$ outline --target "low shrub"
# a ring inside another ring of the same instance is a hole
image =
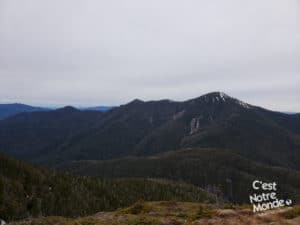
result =
[[[284,217],[287,219],[292,219],[297,217],[300,216],[300,205],[296,205],[298,206],[294,206],[291,210],[289,210],[284,213]]]
[[[127,208],[121,210],[120,212],[122,213],[129,214],[133,214],[137,215],[138,214],[142,214],[147,213],[151,211],[151,207],[144,202],[143,200],[140,200],[138,201],[131,206]]]

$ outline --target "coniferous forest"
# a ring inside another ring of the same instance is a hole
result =
[[[90,215],[99,211],[111,211],[123,207],[128,206],[141,199],[149,201],[167,200],[174,201],[193,201],[191,202],[204,201],[211,202],[215,201],[212,195],[207,194],[204,190],[192,185],[185,185],[177,183],[159,180],[142,178],[110,179],[100,179],[86,176],[81,177],[39,167],[22,162],[0,154],[0,218],[10,221],[25,218],[52,215],[71,217]]]
[[[300,225],[300,0],[253,0],[249,1],[231,0],[149,0],[115,0],[111,1],[85,0],[0,0],[0,225]]]
[[[278,198],[291,199],[294,205],[300,201],[300,174],[299,170],[300,122],[298,114],[292,115],[271,111],[242,102],[223,93],[214,92],[203,96],[182,102],[177,102],[165,100],[144,102],[139,100],[102,112],[90,110],[80,110],[73,107],[66,107],[62,109],[19,113],[0,121],[0,149],[6,154],[1,154],[0,175],[0,217],[8,221],[46,216],[55,216],[74,217],[91,215],[100,211],[116,211],[140,201],[198,202],[223,207],[227,204],[238,205],[249,204],[249,194],[253,193],[252,183],[255,179],[278,183]]]

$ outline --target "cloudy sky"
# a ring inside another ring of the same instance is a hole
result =
[[[25,0],[0,0],[0,103],[19,102],[36,105],[73,105],[77,106],[96,105],[116,105],[125,103],[135,98],[146,100],[167,98],[175,100],[182,100],[199,96],[212,91],[221,91],[250,103],[276,110],[289,111],[300,111],[300,0],[147,0]]]

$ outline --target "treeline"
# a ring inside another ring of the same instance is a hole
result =
[[[220,193],[225,199],[234,203],[249,203],[249,194],[253,191],[252,186],[252,182],[256,179],[273,182],[277,183],[280,189],[277,193],[285,199],[289,198],[296,202],[300,202],[300,172],[295,170],[279,167],[273,167],[252,161],[241,156],[231,151],[223,149],[196,148],[180,151],[171,152],[153,157],[128,158],[104,161],[80,161],[64,165],[59,168],[81,175],[89,175],[101,177],[154,177],[182,181],[196,185],[216,194]]]
[[[140,199],[149,201],[160,200],[191,201],[213,201],[212,198],[201,189],[191,185],[184,185],[157,180],[143,179],[101,179],[89,177],[82,177],[40,168],[8,157],[0,154],[0,218],[9,221],[29,217],[53,215],[65,216],[69,217],[78,216],[89,215],[98,211],[114,210],[120,207],[124,207],[130,205]]]

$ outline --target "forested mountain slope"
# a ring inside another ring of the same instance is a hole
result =
[[[0,120],[3,119],[4,119],[17,114],[20,113],[28,112],[43,111],[49,111],[49,109],[40,107],[36,107],[28,105],[16,103],[12,103],[14,104],[0,104]]]
[[[192,185],[150,179],[100,179],[96,178],[75,176],[38,167],[13,159],[0,153],[0,218],[9,221],[34,216],[60,215],[69,217],[87,215],[100,211],[106,210],[107,211],[130,205],[141,199],[153,201],[162,200],[191,201],[213,201],[212,195],[208,194],[201,189]]]
[[[280,188],[279,193],[282,197],[293,199],[294,202],[300,202],[300,171],[288,169],[281,167],[272,167],[253,161],[241,156],[230,150],[202,148],[193,149],[181,150],[173,152],[169,152],[155,156],[145,157],[132,157],[120,159],[101,161],[92,160],[78,161],[60,164],[59,168],[70,172],[82,175],[89,175],[101,177],[153,177],[184,181],[201,187],[213,192],[219,193],[227,200],[238,203],[249,203],[249,194],[253,192],[252,183],[255,180],[260,180],[272,182],[276,182]]]
[[[213,147],[229,149],[247,158],[273,165],[299,169],[300,161],[300,119],[298,115],[289,115],[264,109],[250,105],[219,92],[213,92],[188,101],[178,102],[167,100],[144,102],[140,100],[135,100],[127,104],[112,109],[106,112],[80,111],[69,107],[55,111],[24,114],[19,115],[0,122],[0,150],[22,159],[27,159],[37,162],[54,164],[72,160],[95,159],[102,160],[130,156],[144,156],[191,147]]]

